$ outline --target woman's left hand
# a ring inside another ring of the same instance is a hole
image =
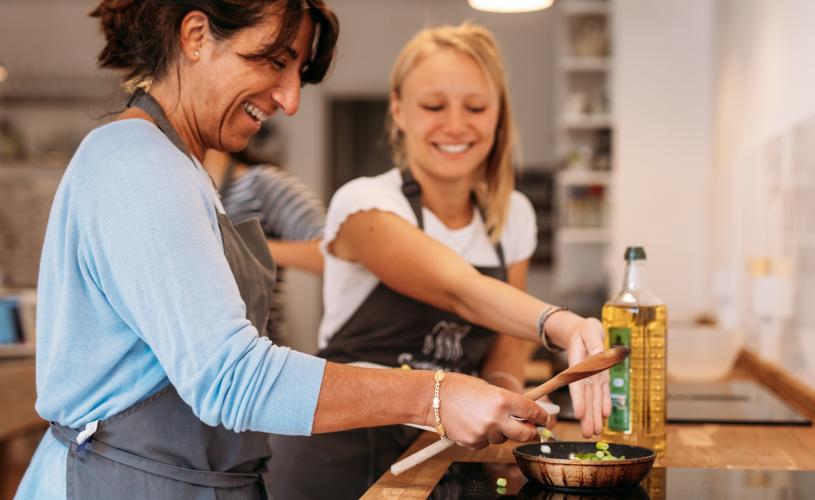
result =
[[[581,428],[583,436],[588,438],[593,434],[601,434],[603,427],[603,418],[610,416],[611,406],[608,369],[598,374],[583,380],[570,384],[569,388],[575,417],[581,421]],[[605,350],[605,331],[601,323],[595,318],[582,318],[570,325],[570,332],[567,348],[568,365],[572,366],[589,356]]]

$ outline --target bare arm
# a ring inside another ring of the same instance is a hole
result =
[[[384,283],[398,292],[418,300],[455,313],[467,320],[522,339],[538,342],[537,317],[548,304],[521,291],[513,286],[482,274],[448,247],[436,241],[396,215],[375,210],[354,213],[346,220],[329,249],[340,258],[361,263]],[[578,316],[568,313],[553,315],[547,323],[547,333],[555,344],[565,348],[573,331],[570,327],[583,319]]]
[[[388,286],[398,292],[415,299],[455,313],[464,319],[517,338],[539,343],[537,328],[538,317],[548,304],[502,281],[483,275],[453,251],[394,214],[375,210],[354,213],[347,218],[336,237],[329,245],[329,250],[340,258],[361,263]],[[604,330],[597,319],[586,319],[569,312],[561,312],[551,316],[546,324],[546,334],[554,345],[567,349],[570,365],[604,349]],[[602,432],[602,418],[610,413],[610,400],[608,384],[608,372],[595,376],[592,386],[578,386],[572,383],[571,392],[576,415],[581,419],[583,435]]]
[[[320,275],[323,271],[323,257],[319,249],[320,240],[304,241],[292,241],[268,240],[268,246],[276,263],[283,267],[293,267]]]
[[[532,353],[538,347],[539,343],[530,342],[506,335],[498,335],[481,370],[481,377],[490,383],[517,392],[522,392],[525,384],[524,366]],[[529,260],[513,263],[508,269],[508,283],[522,291],[526,290],[527,275],[529,267]]]
[[[411,423],[436,427],[431,404],[433,397],[434,382],[432,372],[419,370],[369,369],[327,362],[312,428],[314,433],[330,432],[354,428],[404,423]],[[441,420],[450,438],[467,446],[479,448],[491,443],[500,443],[508,438],[518,441],[532,440],[536,434],[534,425],[511,419],[512,415],[542,424],[546,422],[546,413],[530,400],[522,396],[488,384],[482,380],[461,374],[448,373],[440,388]]]

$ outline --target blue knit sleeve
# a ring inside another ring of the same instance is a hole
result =
[[[273,345],[268,339],[261,338],[245,316],[245,307],[223,252],[214,205],[214,194],[203,171],[168,143],[156,128],[144,122],[144,126],[131,128],[126,147],[113,141],[97,140],[95,148],[87,148],[85,163],[91,166],[74,176],[74,196],[80,247],[79,264],[90,285],[99,289],[120,319],[148,348],[182,398],[202,421],[240,431],[245,429],[288,434],[309,434],[324,369],[323,360]]]

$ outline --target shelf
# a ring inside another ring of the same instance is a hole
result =
[[[0,344],[0,359],[26,357],[34,356],[36,350],[34,344]]]
[[[109,76],[81,75],[18,74],[14,74],[0,85],[0,102],[8,104],[54,104],[86,104],[90,102],[104,102],[112,99],[121,100],[122,96],[118,79]]]
[[[570,56],[560,60],[559,64],[560,68],[564,71],[576,73],[607,73],[612,71],[612,62],[610,58],[606,57],[592,57]]]
[[[607,1],[599,0],[562,0],[558,3],[558,7],[563,14],[569,16],[598,15],[609,15],[611,11]]]
[[[556,230],[556,242],[564,244],[603,244],[609,241],[610,234],[608,229],[604,228],[581,228],[565,227]]]
[[[575,186],[598,185],[606,186],[610,184],[612,174],[608,171],[577,169],[567,169],[559,172],[556,176],[557,183],[561,186]]]
[[[561,128],[575,130],[589,130],[608,129],[612,127],[612,119],[610,114],[599,114],[593,115],[581,114],[564,114],[559,119],[559,125]]]

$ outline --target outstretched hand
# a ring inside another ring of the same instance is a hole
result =
[[[593,434],[601,434],[603,427],[603,418],[608,417],[611,411],[611,403],[609,385],[609,374],[607,370],[588,378],[571,384],[569,388],[575,417],[580,420],[583,437],[589,437]],[[601,323],[595,318],[577,320],[572,326],[567,348],[568,365],[572,366],[589,356],[605,350],[605,331]]]

